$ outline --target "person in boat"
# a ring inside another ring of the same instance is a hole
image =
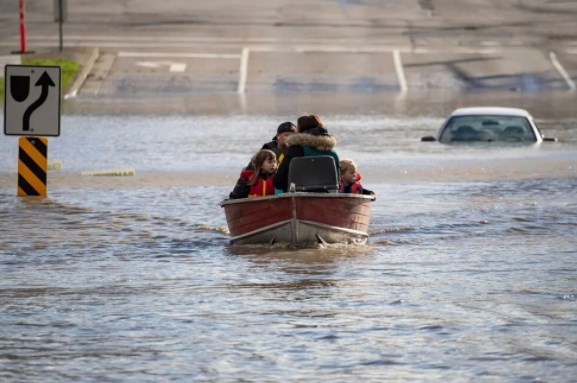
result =
[[[374,192],[363,187],[360,181],[362,177],[357,171],[357,166],[352,160],[348,159],[344,159],[339,162],[340,174],[340,183],[339,192],[342,193],[363,194],[366,195],[375,195]]]
[[[328,133],[321,118],[315,115],[306,115],[298,118],[297,123],[297,133],[289,136],[286,142],[288,148],[284,156],[284,159],[280,165],[278,170],[274,177],[274,187],[285,192],[288,190],[288,175],[290,163],[293,158],[306,156],[329,155],[335,160],[335,164],[339,164],[339,159],[338,155],[334,149],[336,145],[336,139]]]
[[[277,128],[277,132],[270,142],[265,143],[261,148],[271,150],[276,154],[278,166],[281,164],[284,158],[287,148],[286,142],[289,136],[297,132],[297,126],[291,122],[287,121],[280,124]],[[252,169],[252,161],[250,161],[246,168],[248,170]]]
[[[238,180],[233,190],[229,195],[229,199],[234,199],[258,197],[275,194],[273,183],[273,176],[277,169],[277,160],[276,155],[272,150],[266,149],[260,149],[253,157],[251,163],[252,169],[246,169],[242,171]]]

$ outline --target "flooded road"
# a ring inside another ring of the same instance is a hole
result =
[[[424,110],[417,114],[323,114],[330,131],[338,138],[339,156],[355,158],[365,186],[376,192],[368,247],[337,246],[306,250],[229,246],[226,224],[219,202],[227,195],[251,153],[271,138],[279,122],[296,119],[296,115],[162,116],[123,116],[112,113],[69,114],[62,117],[62,137],[49,139],[49,161],[61,160],[62,170],[48,172],[48,198],[16,198],[17,137],[2,137],[0,143],[0,379],[4,382],[138,382],[307,381],[336,382],[359,380],[370,382],[425,381],[464,382],[577,382],[577,119],[570,114],[545,115],[537,120],[544,134],[561,140],[536,146],[446,145],[418,141],[421,136],[435,133],[444,118]],[[133,167],[137,175],[130,177],[81,177],[81,171]]]

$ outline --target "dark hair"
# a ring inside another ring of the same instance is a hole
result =
[[[280,134],[288,132],[296,133],[297,132],[297,128],[292,122],[288,121],[280,124],[277,128],[277,134],[271,140],[277,142],[278,140],[277,136]]]
[[[276,162],[276,154],[271,150],[265,149],[261,149],[254,155],[251,161],[253,170],[253,174],[248,183],[251,186],[256,184],[262,170],[262,166],[266,160],[270,160],[274,159]]]
[[[319,117],[315,115],[306,115],[298,118],[297,123],[297,128],[299,133],[302,133],[312,129],[318,128],[322,128],[324,124],[320,117]]]
[[[287,132],[296,132],[297,130],[296,126],[292,123],[292,122],[288,121],[280,124],[277,129],[277,134],[279,134]]]

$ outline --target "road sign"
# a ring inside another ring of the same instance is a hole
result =
[[[57,66],[42,66],[6,65],[5,70],[4,131],[5,135],[36,136],[60,136],[61,67]]]

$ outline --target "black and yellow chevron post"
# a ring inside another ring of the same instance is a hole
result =
[[[47,190],[47,138],[39,137],[20,137],[19,142],[18,180],[18,196],[46,196]]]

